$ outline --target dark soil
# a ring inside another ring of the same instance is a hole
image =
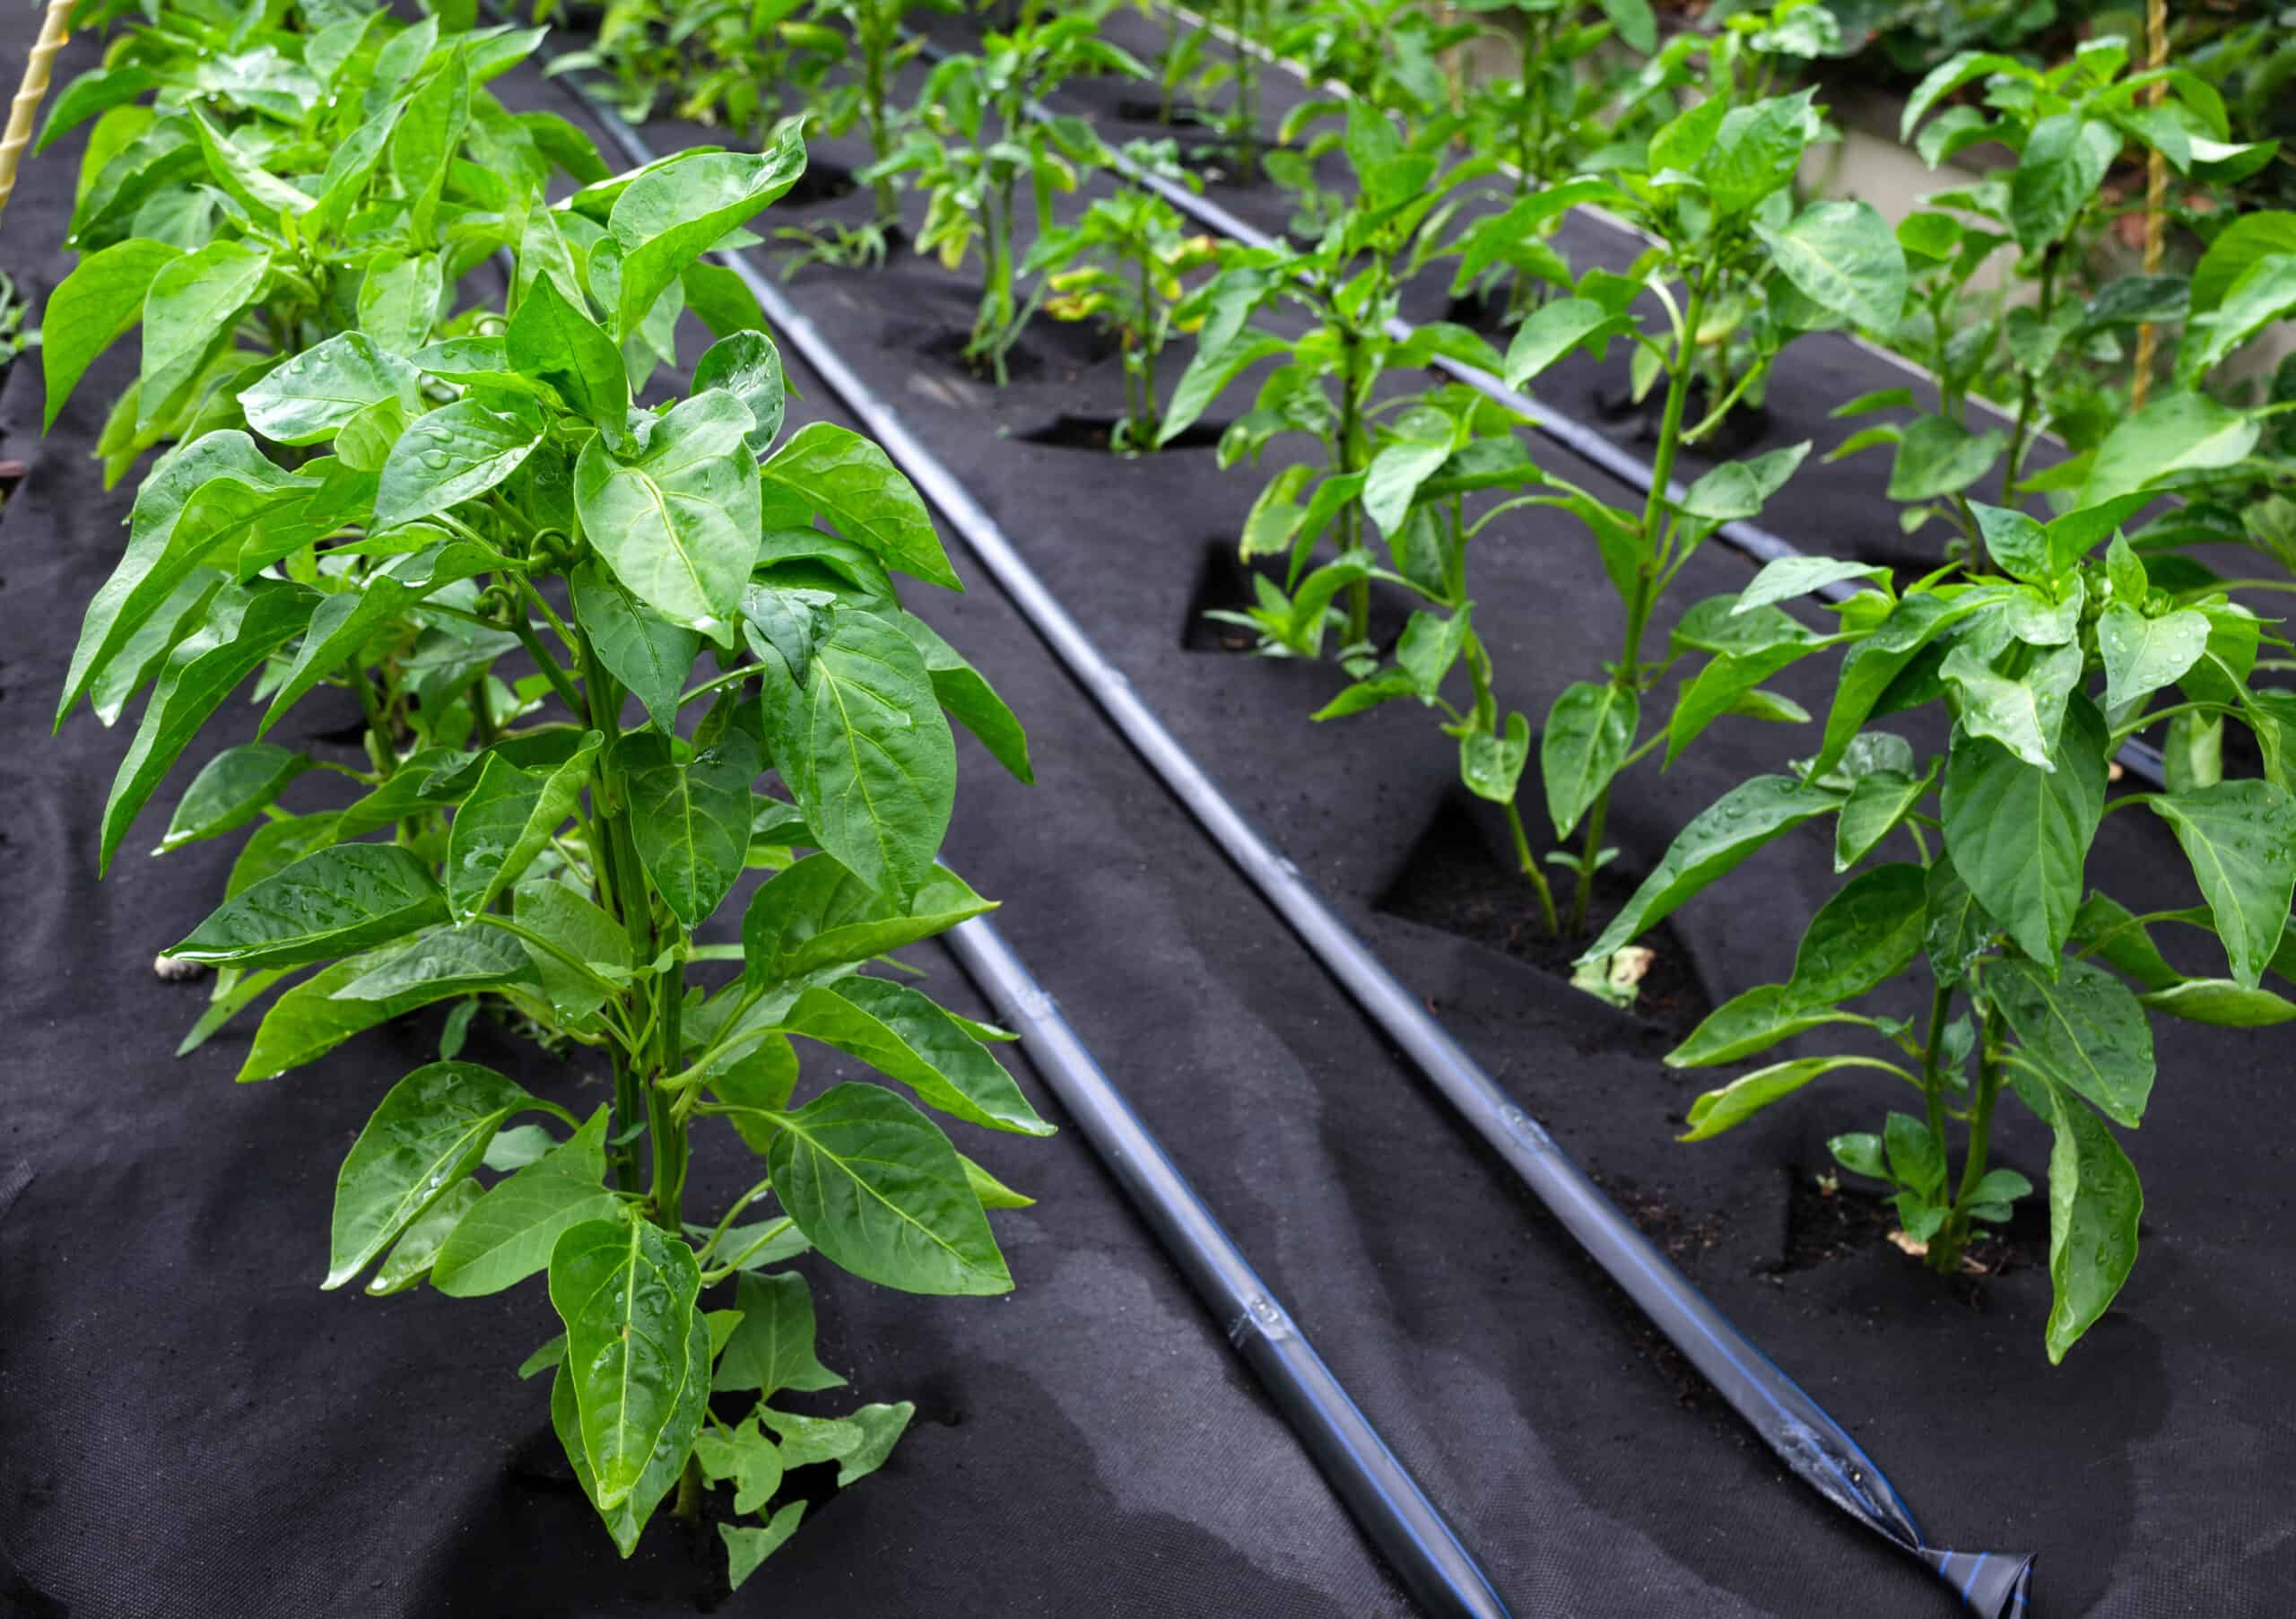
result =
[[[1577,954],[1625,904],[1642,878],[1639,870],[1623,872],[1615,859],[1598,872],[1586,937],[1561,937],[1547,930],[1534,892],[1516,870],[1509,836],[1498,808],[1461,792],[1447,799],[1414,845],[1398,877],[1376,903],[1387,913],[1471,939],[1568,980]],[[1639,940],[1656,952],[1631,1014],[1669,1047],[1686,1036],[1712,1010],[1713,1003],[1699,977],[1692,953],[1664,922]],[[1523,777],[1525,820],[1535,830],[1540,823],[1535,758]],[[1567,912],[1575,876],[1562,868],[1549,866],[1558,907]]]
[[[1116,413],[1085,413],[1063,412],[1043,425],[1013,435],[1020,441],[1056,448],[1109,453],[1117,430],[1125,419]],[[1229,424],[1226,421],[1197,421],[1161,448],[1166,450],[1214,448]]]
[[[1699,454],[1711,461],[1730,460],[1758,448],[1773,439],[1770,416],[1764,406],[1742,402],[1733,406],[1718,428],[1696,447]],[[1606,421],[1634,423],[1634,443],[1656,444],[1664,416],[1665,391],[1656,386],[1638,402],[1622,387],[1597,395],[1596,405]],[[1684,419],[1687,427],[1701,422],[1712,408],[1709,387],[1701,379],[1691,384]]]
[[[1259,645],[1256,632],[1243,626],[1207,616],[1213,611],[1243,612],[1257,605],[1251,578],[1256,572],[1281,584],[1284,576],[1281,559],[1271,557],[1246,562],[1238,556],[1235,539],[1216,537],[1206,542],[1204,565],[1181,630],[1180,643],[1184,650],[1197,652],[1250,653]],[[1409,616],[1409,605],[1392,594],[1374,590],[1369,624],[1370,642],[1384,655],[1395,646]],[[1326,652],[1336,652],[1342,633],[1335,626],[1326,633]]]
[[[1114,116],[1126,122],[1158,125],[1170,127],[1216,128],[1221,114],[1187,100],[1176,101],[1168,112],[1161,101],[1130,98],[1117,100]]]
[[[1789,1198],[1785,1248],[1775,1271],[1781,1275],[1809,1270],[1888,1243],[1900,1226],[1892,1197],[1841,1181],[1837,1171],[1816,1173],[1796,1169],[1788,1171]],[[2023,1199],[2006,1226],[1979,1225],[1966,1251],[1961,1275],[1950,1279],[1958,1294],[1974,1302],[1981,1278],[2048,1265],[2048,1221],[2044,1196]]]

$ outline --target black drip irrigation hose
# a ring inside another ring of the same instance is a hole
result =
[[[1352,931],[1301,874],[1249,824],[1053,595],[971,493],[845,361],[811,320],[737,251],[714,256],[749,286],[770,321],[945,518],[1112,724],[1373,1022],[1412,1058],[1432,1084],[1794,1473],[1857,1520],[1933,1571],[1984,1619],[2017,1619],[2025,1606],[2033,1559],[2030,1554],[1960,1553],[1932,1547],[1903,1501],[1848,1432],[1718,1310],[1436,1021]],[[625,121],[565,74],[557,81],[639,165],[656,160],[651,149]],[[1376,1534],[1405,1532],[1384,1517],[1366,1523]],[[1377,1510],[1393,1504],[1363,1497]]]
[[[1428,365],[1526,419],[1533,430],[1647,496],[1655,480],[1656,469],[1595,428],[1543,406],[1483,370],[1448,356],[1434,355]],[[1142,169],[1111,148],[1107,153],[1109,167],[1130,181],[1148,188],[1194,222],[1252,248],[1280,248],[1280,240],[1178,183]],[[1713,537],[1759,563],[1805,554],[1790,542],[1750,521],[1736,518],[1719,525]],[[2165,762],[2157,746],[2130,737],[2116,757],[2126,770],[2155,788],[2165,786]],[[1399,342],[1407,340],[1417,328],[1399,317],[1387,322],[1388,335]],[[1836,583],[1813,593],[1836,604],[1852,594],[1846,584]],[[937,61],[950,54],[939,45],[918,37],[924,57]],[[1031,119],[1048,122],[1053,115],[1040,101],[1031,100],[1026,107]],[[1669,484],[1669,497],[1678,501],[1685,488],[1676,480]]]
[[[1417,1602],[1431,1614],[1508,1619],[1510,1611],[1446,1520],[1369,1422],[1063,1016],[1057,1005],[986,918],[972,918],[946,936],[961,964],[1021,1039],[1037,1069],[1291,1425],[1299,1441]]]

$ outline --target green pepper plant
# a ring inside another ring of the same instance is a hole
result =
[[[1192,233],[1173,205],[1143,184],[1128,182],[1112,196],[1093,200],[1074,224],[1057,226],[1038,238],[1022,267],[1024,273],[1045,275],[1048,293],[1044,310],[1057,320],[1097,319],[1118,338],[1126,405],[1109,447],[1119,454],[1149,453],[1156,448],[1161,422],[1156,376],[1159,361],[1178,324],[1176,313],[1186,291],[1183,277],[1213,262],[1217,251],[1208,237]],[[1194,187],[1200,183],[1178,163],[1175,143],[1167,140],[1127,143],[1118,154],[1130,170]]]
[[[909,113],[892,99],[896,76],[921,48],[922,41],[905,30],[904,18],[919,6],[952,13],[961,10],[961,0],[820,0],[818,14],[841,23],[850,37],[857,61],[854,74],[822,95],[820,105],[825,131],[840,135],[857,124],[865,131],[876,165],[883,165],[893,155]],[[872,186],[875,205],[874,223],[881,233],[891,233],[900,223],[897,191],[891,175],[881,172]]]
[[[91,605],[65,692],[66,711],[119,664],[152,693],[105,815],[105,856],[194,737],[252,676],[278,710],[358,661],[378,627],[439,613],[517,645],[563,714],[512,711],[457,743],[392,751],[359,777],[368,791],[283,860],[242,882],[172,954],[274,981],[308,967],[264,1016],[241,1078],[269,1078],[415,1007],[486,993],[555,1051],[596,1051],[613,1066],[613,1099],[586,1112],[452,1055],[390,1088],[339,1173],[325,1284],[486,1296],[541,1276],[561,1329],[523,1368],[553,1371],[551,1417],[574,1472],[625,1556],[665,1500],[691,1518],[710,1484],[731,1486],[734,1519],[718,1525],[737,1585],[795,1529],[803,1502],[775,1503],[787,1468],[833,1459],[843,1484],[880,1466],[911,1414],[905,1404],[822,1418],[772,1403],[842,1381],[813,1358],[809,1291],[786,1262],[808,1249],[874,1284],[925,1293],[996,1294],[1012,1284],[983,1211],[1025,1202],[961,1154],[926,1113],[890,1088],[848,1081],[797,1102],[799,1034],[874,1066],[935,1110],[992,1130],[1049,1133],[973,1025],[865,965],[990,907],[935,858],[953,805],[955,752],[944,706],[1024,778],[1027,745],[1011,713],[956,652],[899,605],[891,573],[957,587],[919,497],[874,444],[827,423],[785,434],[781,361],[761,330],[734,331],[701,357],[689,396],[648,408],[634,400],[646,327],[716,245],[784,193],[803,170],[803,143],[786,126],[760,155],[696,152],[593,183],[526,219],[505,316],[404,354],[339,331],[239,391],[244,425],[206,431],[164,460],[139,490],[123,561]],[[302,761],[245,755],[193,784],[201,835],[259,816]],[[710,1220],[691,1197],[692,1147],[716,1128],[761,1161],[758,1180]],[[738,951],[696,942],[749,866],[772,870],[743,910]],[[219,575],[155,656],[138,648],[184,577],[203,567]],[[438,811],[443,828],[409,832],[416,808]]]
[[[1681,449],[1707,437],[1797,334],[1837,325],[1848,315],[1892,321],[1906,295],[1906,264],[1887,223],[1865,203],[1818,202],[1796,208],[1790,187],[1804,152],[1823,132],[1810,91],[1741,101],[1721,94],[1695,104],[1650,135],[1639,165],[1552,188],[1542,196],[1596,203],[1637,223],[1657,241],[1623,276],[1597,266],[1578,278],[1570,296],[1547,302],[1518,328],[1502,371],[1510,387],[1526,387],[1564,354],[1623,335],[1632,344],[1633,370],[1665,385],[1648,494],[1637,509],[1614,508],[1575,488],[1536,492],[1520,499],[1568,510],[1587,527],[1625,613],[1620,654],[1601,680],[1575,681],[1554,700],[1541,736],[1539,768],[1556,837],[1581,836],[1581,851],[1561,861],[1577,875],[1567,930],[1586,931],[1613,783],[1621,772],[1663,744],[1669,761],[1726,713],[1768,720],[1793,715],[1792,706],[1759,687],[1763,672],[1747,668],[1744,681],[1685,692],[1666,727],[1641,736],[1644,702],[1674,659],[1648,660],[1644,644],[1667,586],[1723,523],[1756,517],[1806,455],[1806,442],[1714,466],[1678,492],[1674,479]],[[1718,302],[1749,309],[1752,357],[1726,392],[1716,393],[1706,359],[1717,341],[1709,312]],[[1663,318],[1649,326],[1635,311],[1640,299],[1656,300]],[[1700,419],[1690,413],[1693,389],[1709,385]]]
[[[787,110],[814,102],[830,71],[846,54],[846,36],[807,13],[806,0],[613,0],[602,14],[592,47],[565,53],[552,64],[549,72],[593,71],[607,78],[617,110],[631,122],[643,123],[666,102],[674,117],[708,126],[721,126],[754,138]]]
[[[2032,452],[2043,431],[2056,431],[2076,450],[2094,448],[2126,413],[2126,387],[2099,386],[2098,372],[2126,374],[2122,336],[2139,324],[2175,325],[2185,318],[2188,290],[2182,275],[2126,275],[2084,292],[2093,240],[2122,211],[2104,199],[2105,179],[2128,152],[2158,152],[2191,188],[2231,186],[2272,160],[2276,143],[2231,143],[2222,101],[2202,80],[2181,69],[2132,71],[2127,41],[2111,35],[2086,41],[2066,61],[2046,70],[1988,52],[1962,51],[1933,69],[1907,102],[1902,130],[1932,169],[1975,144],[1997,144],[2017,154],[2013,168],[1930,196],[1898,229],[1915,271],[1915,295],[1903,318],[1868,329],[1926,365],[1937,379],[1939,407],[1904,424],[1865,428],[1832,452],[1837,457],[1883,443],[1895,447],[1890,490],[1910,528],[1938,517],[1954,523],[1966,547],[1979,538],[1961,497],[1998,469],[2013,496],[2032,486]],[[2013,284],[1987,297],[1973,295],[1978,271],[2001,248],[2016,251]],[[1991,392],[2014,410],[2008,428],[1972,426],[1974,395]],[[1890,389],[1849,402],[1837,414],[1849,416],[1913,403],[1909,390]],[[1981,87],[1980,103],[1946,101],[1971,84]],[[2175,210],[2189,223],[2201,219],[2187,201]]]
[[[927,215],[916,246],[954,270],[971,253],[981,259],[982,291],[963,354],[970,364],[987,369],[1000,386],[1006,380],[1006,359],[1041,297],[1040,290],[1022,297],[1015,241],[1017,191],[1027,181],[1039,234],[1051,226],[1053,196],[1077,189],[1083,172],[1100,163],[1104,149],[1088,124],[1074,116],[1036,119],[1031,104],[1070,78],[1086,74],[1147,75],[1141,63],[1099,36],[1097,25],[1109,0],[1096,0],[1083,10],[1043,22],[1024,18],[1012,31],[984,34],[980,55],[952,55],[937,64],[920,91],[910,134],[890,158],[864,172],[872,183],[906,173],[927,196]]]
[[[2011,1092],[2051,1131],[2048,1356],[2057,1361],[2108,1308],[2136,1258],[2140,1181],[2111,1127],[2140,1124],[2157,1076],[2152,1014],[2239,1027],[2296,1018],[2296,1003],[2261,981],[2296,971],[2283,941],[2296,873],[2296,826],[2280,726],[2248,682],[2266,626],[2220,592],[2183,598],[2160,588],[2118,526],[2152,498],[2143,489],[2075,505],[2050,522],[1972,501],[1984,550],[1896,594],[1883,570],[1804,556],[1770,563],[1742,593],[1699,604],[1676,634],[1711,657],[1697,683],[1839,650],[1839,675],[1816,754],[1788,773],[1755,776],[1694,818],[1583,960],[1596,962],[1773,841],[1810,822],[1831,827],[1835,870],[1855,874],[1809,922],[1787,981],[1749,989],[1716,1010],[1666,1060],[1684,1068],[1735,1062],[1813,1031],[1857,1037],[1871,1048],[1773,1060],[1697,1099],[1684,1139],[1707,1139],[1830,1073],[1871,1069],[1906,1083],[1912,1111],[1889,1111],[1881,1131],[1835,1136],[1831,1146],[1843,1168],[1891,1187],[1903,1227],[1941,1272],[1957,1267],[1978,1225],[2006,1220],[2029,1179],[1994,1161],[1996,1106]],[[2265,762],[2261,778],[2111,796],[2109,763],[2119,743],[2152,719],[2179,710],[2251,727]],[[2139,917],[2092,885],[2092,845],[2105,816],[2138,806],[2165,822],[2189,859],[2201,904]],[[1865,578],[1826,634],[1809,630],[1779,605],[1829,582]],[[2224,963],[2194,977],[2169,964],[2152,932],[2171,926],[2213,936]],[[1874,721],[1932,708],[1951,726],[1946,753],[1922,764],[1906,739]],[[1913,1019],[1850,1006],[1909,974],[1926,989],[1926,1014]],[[1872,863],[1892,840],[1903,857]]]
[[[517,247],[523,222],[555,174],[588,182],[604,172],[587,140],[552,114],[509,112],[483,86],[532,53],[541,30],[484,30],[443,35],[434,16],[402,29],[386,13],[361,11],[305,36],[279,31],[258,48],[233,55],[203,35],[174,28],[130,30],[107,61],[64,87],[40,137],[43,145],[92,118],[68,241],[84,257],[51,296],[43,357],[49,425],[97,355],[140,325],[144,353],[137,380],[115,402],[96,446],[113,483],[150,447],[236,421],[235,394],[299,350],[338,331],[361,330],[379,348],[404,354],[429,341],[455,283],[493,252]]]
[[[1506,28],[1483,30],[1505,39],[1516,55],[1517,73],[1475,84],[1462,97],[1465,139],[1474,150],[1501,152],[1513,173],[1505,205],[1468,223],[1453,245],[1464,260],[1452,290],[1454,298],[1493,290],[1493,281],[1504,277],[1509,325],[1527,312],[1546,285],[1566,284],[1572,279],[1567,265],[1549,240],[1561,213],[1537,199],[1578,174],[1607,167],[1609,149],[1631,139],[1641,109],[1625,100],[1630,88],[1639,87],[1646,100],[1657,88],[1607,48],[1614,39],[1645,57],[1657,48],[1656,18],[1643,0],[1615,0],[1596,8],[1557,0],[1473,0],[1466,12],[1506,20]]]

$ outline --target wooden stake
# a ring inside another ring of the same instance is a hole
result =
[[[20,86],[13,100],[4,135],[0,134],[0,213],[4,213],[13,190],[22,156],[31,140],[33,118],[48,88],[53,60],[66,40],[74,0],[49,0],[39,33],[28,57]]]
[[[2147,276],[2158,274],[2162,257],[2165,233],[2168,164],[2161,152],[2155,148],[2148,152],[2146,204],[2143,268]],[[2149,322],[2139,326],[2132,393],[2132,409],[2142,410],[2148,396],[2157,343],[2156,328]],[[2156,71],[2166,67],[2168,57],[2166,0],[2148,0],[2146,22],[2150,68]],[[2155,109],[2163,104],[2167,84],[2158,81],[2146,88],[2147,99]]]

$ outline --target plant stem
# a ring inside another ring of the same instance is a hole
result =
[[[1630,602],[1622,657],[1613,674],[1613,683],[1622,692],[1639,696],[1640,645],[1652,606],[1653,580],[1662,561],[1660,536],[1666,515],[1673,469],[1681,443],[1689,391],[1694,375],[1699,328],[1708,294],[1709,278],[1702,266],[1693,266],[1688,280],[1688,293],[1652,468],[1652,480],[1640,526],[1645,552]],[[1598,856],[1606,823],[1611,783],[1605,782],[1587,812],[1577,883],[1572,901],[1570,931],[1581,935],[1587,928]]]
[[[1997,1009],[1987,1009],[1977,1089],[1968,1120],[1968,1145],[1958,1192],[1944,1227],[1930,1244],[1929,1263],[1943,1275],[1956,1270],[1970,1237],[1970,1212],[1976,1191],[1987,1173],[1991,1116],[2002,1079],[2002,1041],[2006,1023]]]
[[[1361,345],[1361,335],[1339,316],[1343,387],[1335,460],[1336,474],[1344,478],[1356,471],[1356,452],[1361,431],[1357,375]],[[1347,585],[1346,644],[1352,647],[1369,640],[1370,581],[1359,579]],[[1342,553],[1354,550],[1361,540],[1362,510],[1360,498],[1346,502],[1338,515]]]
[[[1946,1126],[1944,1076],[1940,1069],[1943,1038],[1947,1025],[1952,994],[1951,987],[1942,982],[1935,984],[1924,1047],[1921,1075],[1928,1127],[1942,1153],[1946,1141]]]
[[[864,114],[875,161],[881,164],[890,158],[891,148],[887,103],[887,58],[891,44],[891,26],[881,22],[873,5],[862,42],[864,63]],[[899,223],[898,200],[891,178],[881,177],[874,184],[877,223],[889,230]]]
[[[2019,405],[2005,466],[2004,498],[2015,503],[2024,455],[2028,448],[2039,398],[2039,379],[2031,373],[2021,369]],[[2059,255],[2063,243],[2053,243],[2045,250],[2038,283],[2039,289],[2036,310],[2040,326],[2046,330],[2053,315]],[[2067,239],[2071,239],[2072,228],[2068,226]]]
[[[1528,840],[1526,831],[1516,802],[1511,799],[1504,805],[1520,870],[1532,884],[1538,899],[1544,922],[1550,935],[1560,934],[1560,923],[1551,884],[1540,868]]]

